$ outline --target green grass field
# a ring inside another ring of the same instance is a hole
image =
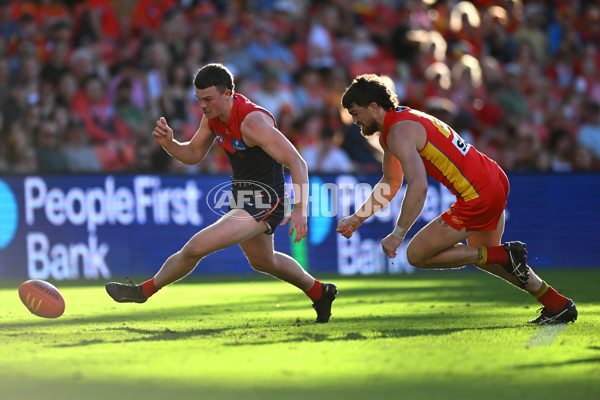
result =
[[[256,273],[245,278],[199,279],[194,276],[164,289],[144,304],[117,304],[104,293],[103,282],[61,282],[57,284],[66,300],[66,313],[55,321],[36,317],[21,304],[17,292],[18,282],[0,281],[0,399],[250,399],[519,399],[599,399],[600,391],[600,269],[543,271],[542,275],[551,285],[576,301],[580,318],[575,324],[546,327],[529,326],[524,323],[535,316],[538,304],[532,297],[485,273],[471,270],[425,272],[408,275],[365,277],[318,277],[334,281],[340,290],[330,323],[315,325],[310,301],[292,286]]]

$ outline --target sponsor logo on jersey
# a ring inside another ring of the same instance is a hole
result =
[[[464,222],[455,216],[452,216],[451,218],[452,222],[453,222],[458,225],[462,225],[463,223]]]
[[[232,138],[232,148],[235,150],[246,150],[246,146],[242,141],[235,139]]]

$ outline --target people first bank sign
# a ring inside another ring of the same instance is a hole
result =
[[[165,239],[161,237],[160,226],[171,226],[188,227],[195,231],[204,221],[198,209],[202,193],[193,179],[171,179],[172,186],[166,186],[158,176],[73,176],[69,177],[39,176],[0,178],[0,277],[23,276],[25,271],[29,279],[107,279],[112,275],[110,266],[129,265],[135,269],[135,265],[141,265],[164,246]]]

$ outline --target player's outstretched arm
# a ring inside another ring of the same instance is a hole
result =
[[[424,141],[425,130],[419,123],[410,121],[398,122],[392,127],[388,136],[388,144],[389,152],[400,161],[407,184],[407,189],[403,199],[395,230],[382,240],[382,249],[387,256],[392,258],[397,255],[397,249],[403,241],[405,235],[421,213],[427,196],[428,185],[426,172],[417,149],[420,142]]]
[[[354,214],[339,221],[336,231],[346,238],[352,237],[354,231],[358,229],[362,223],[378,211],[385,207],[395,196],[401,187],[403,179],[403,172],[399,161],[390,151],[386,149],[384,144],[382,143],[384,150],[382,165],[383,175],[381,179],[375,186],[365,202],[358,208]]]
[[[208,126],[208,120],[203,117],[201,124],[191,140],[186,142],[180,142],[174,139],[173,135],[173,131],[169,126],[165,118],[161,117],[157,122],[152,134],[157,142],[173,157],[185,164],[189,165],[193,165],[202,161],[210,149],[214,141],[214,136]]]

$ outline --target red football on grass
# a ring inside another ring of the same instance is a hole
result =
[[[64,313],[65,307],[65,303],[61,294],[55,286],[43,280],[28,280],[20,285],[19,290],[19,296],[24,305],[28,308],[30,312],[38,316],[46,318],[55,318],[59,317]]]

